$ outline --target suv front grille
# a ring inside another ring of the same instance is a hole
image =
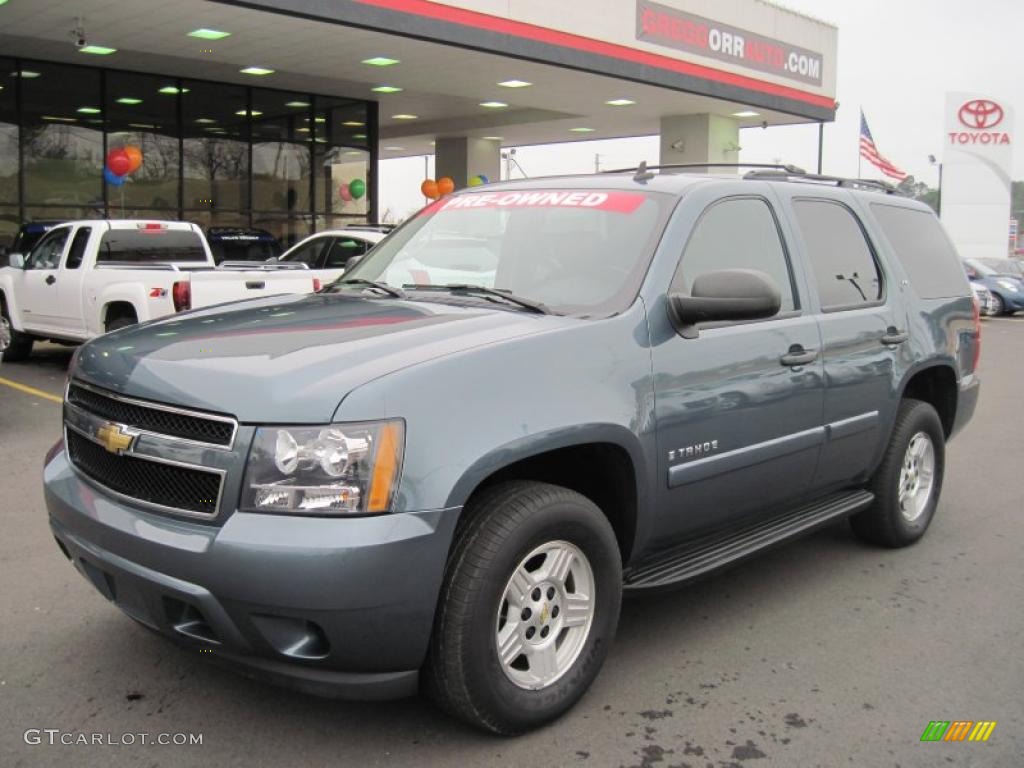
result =
[[[112,454],[96,443],[69,428],[65,433],[68,454],[73,464],[88,477],[119,494],[173,510],[179,510],[211,516],[216,515],[222,479],[218,473],[160,463],[124,455]]]
[[[221,446],[230,446],[234,437],[235,425],[233,420],[209,418],[142,404],[104,395],[73,383],[68,388],[68,401],[97,416],[142,430],[168,436]]]

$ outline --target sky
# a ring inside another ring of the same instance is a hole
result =
[[[946,91],[980,92],[997,99],[1016,110],[1019,127],[1024,119],[1024,0],[780,0],[775,3],[837,25],[839,29],[837,120],[824,128],[824,172],[836,175],[857,176],[858,166],[859,111],[863,109],[880,152],[919,180],[937,187],[938,172],[927,156],[942,157]],[[635,138],[516,148],[516,158],[528,176],[593,172],[597,154],[601,168],[632,166],[645,159],[651,164],[658,160],[658,137]],[[817,126],[794,126],[740,131],[740,162],[786,162],[814,171],[817,160]],[[424,202],[416,191],[424,176],[424,161],[422,157],[381,162],[382,209],[401,219]],[[1013,179],[1024,179],[1024,149],[1017,148],[1014,157]],[[879,177],[864,163],[863,176]],[[1013,138],[1024,136],[1024,129],[1018,127]]]

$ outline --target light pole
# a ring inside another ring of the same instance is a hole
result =
[[[930,154],[928,157],[930,164],[937,167],[938,171],[938,192],[936,209],[937,207],[937,215],[941,216],[942,192],[943,164],[937,160],[935,156]]]

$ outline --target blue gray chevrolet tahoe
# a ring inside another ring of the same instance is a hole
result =
[[[978,396],[979,320],[963,270],[935,215],[921,204],[855,182],[759,168],[742,178],[640,170],[633,172],[508,183],[451,195],[422,210],[334,284],[314,295],[274,297],[203,310],[110,333],[83,346],[72,362],[64,408],[64,437],[47,458],[44,477],[50,523],[60,549],[98,590],[137,622],[252,674],[326,695],[372,699],[412,694],[421,684],[448,712],[496,733],[517,733],[554,719],[577,702],[598,673],[614,637],[623,591],[674,586],[843,517],[862,540],[892,548],[921,538],[936,512],[944,471],[944,445],[971,416]]]

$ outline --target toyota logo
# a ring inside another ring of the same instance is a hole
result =
[[[961,107],[958,114],[960,122],[969,129],[982,130],[993,128],[999,124],[1004,118],[1004,111],[1000,105],[990,100],[978,99],[967,102]]]

